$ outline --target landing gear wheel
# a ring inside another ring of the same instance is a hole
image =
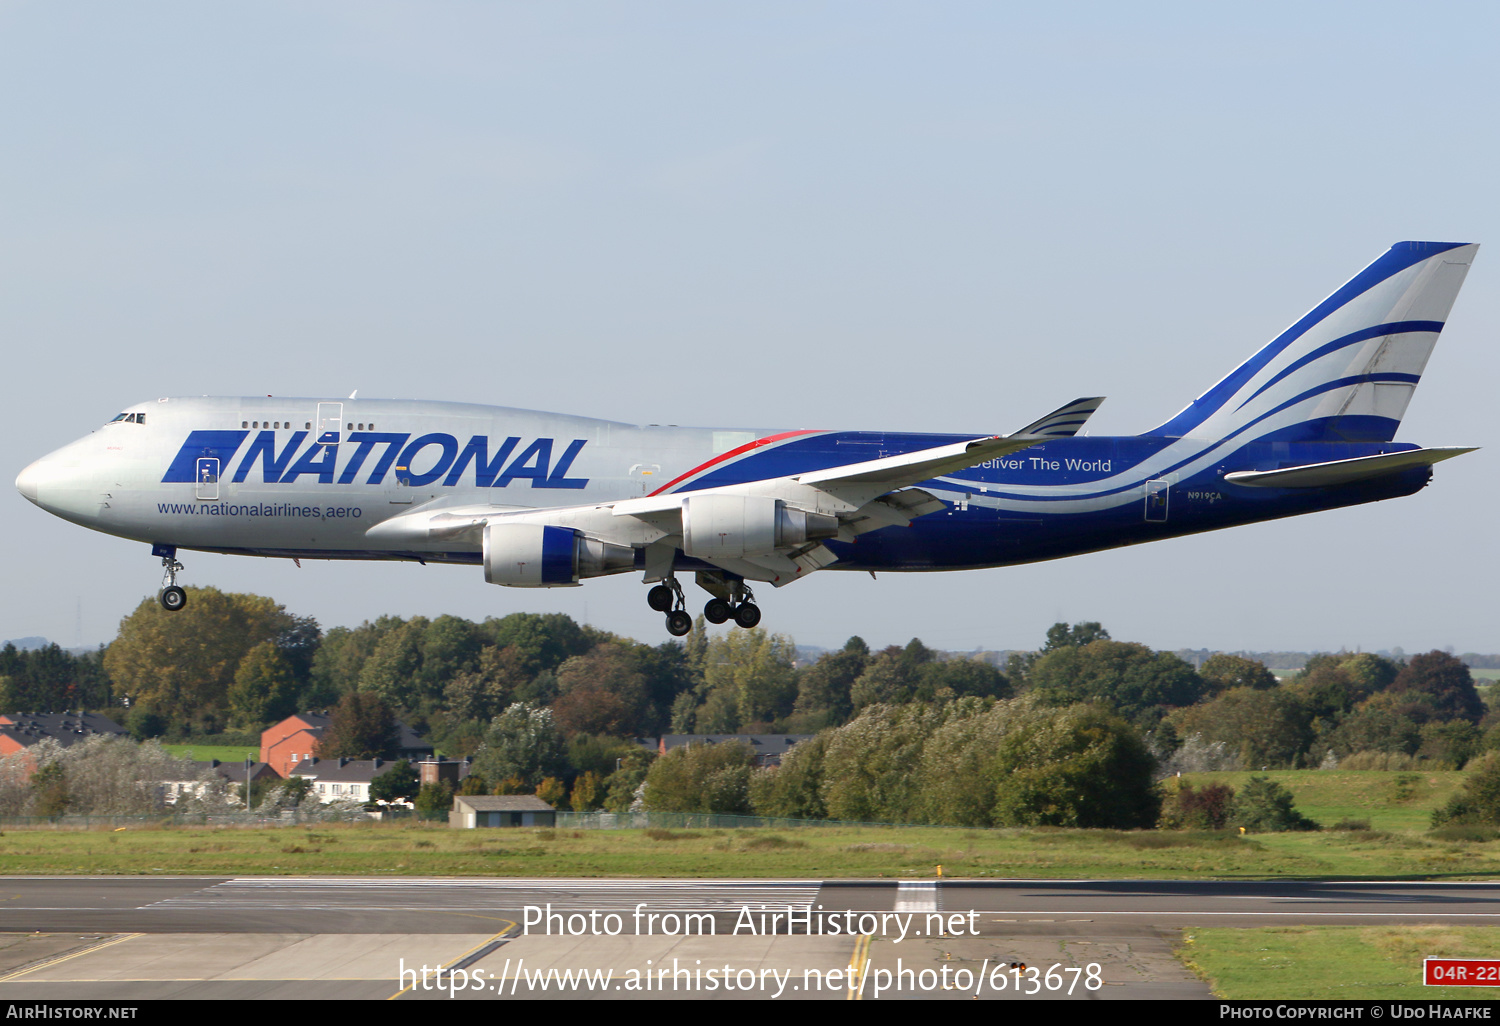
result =
[[[654,611],[665,612],[672,608],[674,595],[672,589],[664,584],[659,584],[649,590],[647,597],[648,604]]]
[[[743,602],[734,611],[734,619],[738,626],[748,629],[757,626],[761,620],[762,615],[759,607],[750,602]]]
[[[187,597],[183,588],[173,585],[163,589],[158,598],[163,608],[169,612],[178,612],[187,605]]]
[[[716,598],[709,601],[703,609],[703,614],[706,620],[713,624],[723,624],[732,616],[732,611],[728,603]]]
[[[687,635],[692,629],[692,618],[684,610],[676,610],[667,615],[666,624],[668,632],[675,637],[681,637]]]

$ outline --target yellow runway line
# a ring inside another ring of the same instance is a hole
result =
[[[0,976],[0,982],[9,982],[31,973],[57,965],[67,961],[145,935],[141,933],[133,933],[116,937],[98,944],[30,966],[4,976]]]
[[[869,950],[874,935],[859,935],[850,960],[849,967],[851,973],[847,1000],[862,1000],[863,983],[869,964]]]
[[[514,921],[502,920],[508,924],[505,928],[472,947],[438,969],[439,974],[448,965],[458,963],[476,951],[493,942],[499,940],[517,925]],[[412,985],[403,988],[385,1000],[395,1000],[417,985],[415,981]]]

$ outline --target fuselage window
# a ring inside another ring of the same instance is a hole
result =
[[[273,429],[279,430],[281,427],[281,422],[273,422]]]
[[[249,422],[243,421],[242,422],[242,428],[248,428],[249,426]]]

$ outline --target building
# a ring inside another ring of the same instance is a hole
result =
[[[326,713],[305,712],[292,715],[262,732],[260,760],[272,766],[282,777],[290,777],[300,763],[317,755],[318,743],[331,721],[331,717]],[[433,756],[433,746],[403,723],[397,722],[399,735],[396,756],[415,762]]]
[[[460,785],[471,773],[473,760],[469,757],[455,760],[439,755],[421,761],[414,766],[418,773],[418,783],[422,786],[447,782],[456,792]]]
[[[0,714],[0,757],[24,751],[45,739],[52,739],[65,748],[93,736],[124,736],[127,732],[112,720],[98,714],[81,712],[69,713],[43,713],[20,712]]]
[[[504,795],[500,796],[460,796],[455,798],[453,808],[449,815],[449,825],[454,828],[469,829],[483,827],[521,827],[525,826],[554,827],[556,823],[556,812],[553,806],[533,795]]]
[[[202,793],[205,786],[202,777],[209,773],[228,781],[231,786],[231,793],[237,796],[236,804],[244,804],[244,784],[248,778],[251,782],[282,779],[267,763],[251,763],[248,768],[244,762],[223,762],[216,759],[207,761],[193,761],[196,773],[191,780],[167,781],[163,783],[162,799],[169,804],[174,804],[181,798]]]
[[[288,777],[302,777],[312,781],[314,794],[324,803],[347,800],[365,803],[370,801],[370,786],[374,779],[387,773],[393,768],[397,760],[374,759],[370,760],[336,759],[323,759],[310,756],[294,767]]]
[[[735,734],[713,735],[664,735],[659,739],[657,750],[660,756],[676,748],[696,744],[713,744],[737,742],[749,744],[755,754],[757,767],[779,766],[784,755],[797,744],[814,739],[815,735]]]

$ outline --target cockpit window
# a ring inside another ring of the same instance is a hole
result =
[[[147,416],[143,413],[120,413],[108,423],[137,423],[144,424]]]

